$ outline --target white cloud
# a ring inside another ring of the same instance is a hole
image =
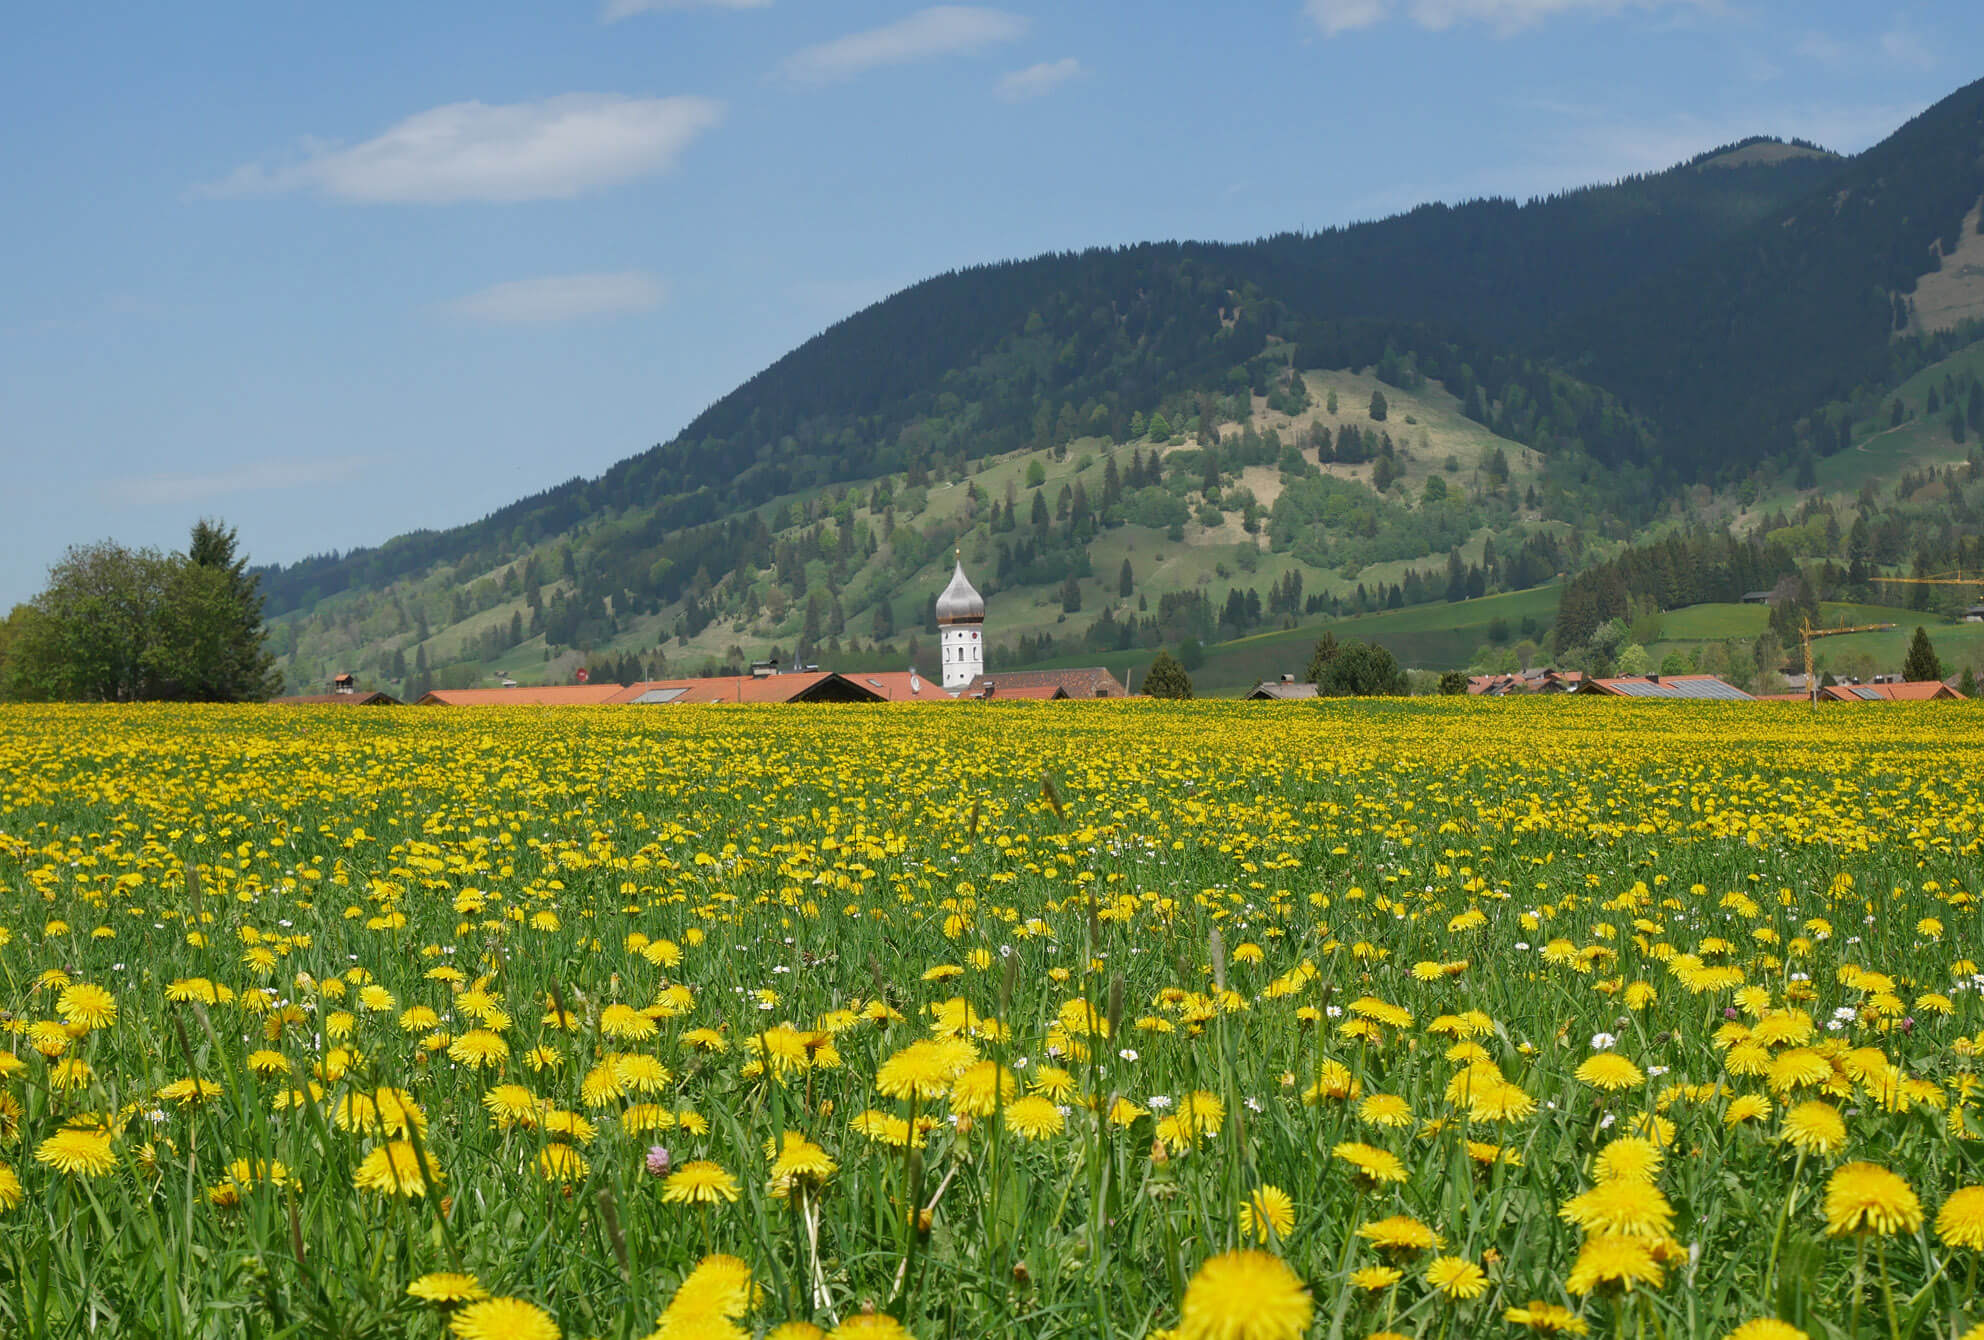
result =
[[[1342,32],[1373,26],[1384,18],[1389,0],[1307,0],[1305,11],[1327,36],[1334,36]]]
[[[1835,69],[1850,63],[1852,53],[1845,43],[1823,32],[1813,30],[1804,34],[1793,48],[1800,57]]]
[[[1306,0],[1305,13],[1329,36],[1375,25],[1402,9],[1418,27],[1436,32],[1467,23],[1486,25],[1505,35],[1558,16],[1575,13],[1615,14],[1627,9],[1686,7],[1718,9],[1722,0]]]
[[[773,0],[607,0],[602,15],[602,22],[611,23],[644,13],[699,8],[713,8],[738,10],[768,7]]]
[[[1897,26],[1881,35],[1880,44],[1883,55],[1893,64],[1925,71],[1937,64],[1937,54],[1927,43],[1907,29]]]
[[[444,304],[444,309],[456,315],[498,324],[545,323],[647,310],[659,305],[667,295],[664,283],[653,275],[639,271],[549,276],[499,283]]]
[[[361,456],[329,456],[318,458],[288,458],[253,462],[220,472],[163,474],[106,481],[100,491],[112,503],[122,505],[165,505],[195,502],[233,493],[289,489],[338,483],[354,477],[376,464],[372,458]]]
[[[808,47],[793,54],[781,65],[786,76],[800,83],[820,84],[851,78],[873,69],[1015,40],[1024,35],[1031,24],[1027,18],[995,9],[975,6],[941,5],[922,10],[894,23]]]
[[[1000,79],[997,86],[999,96],[1011,101],[1023,100],[1044,95],[1084,72],[1078,58],[1067,57],[1055,61],[1039,63],[1022,69],[1009,72]]]
[[[413,115],[372,139],[350,147],[309,146],[302,161],[278,166],[249,163],[201,193],[225,197],[309,190],[338,199],[364,203],[509,202],[573,197],[583,192],[666,171],[693,140],[720,122],[724,105],[703,97],[638,98],[601,94],[567,94],[535,102],[495,105],[472,101],[444,105]]]

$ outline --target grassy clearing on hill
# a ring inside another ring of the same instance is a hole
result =
[[[866,505],[877,480],[855,484],[850,525],[884,536],[891,524],[925,531],[937,524],[956,530],[968,572],[989,591],[988,631],[995,645],[1051,634],[1059,644],[1078,647],[1084,630],[1106,609],[1121,621],[1155,608],[1164,592],[1202,590],[1218,609],[1235,587],[1265,593],[1291,571],[1300,571],[1305,595],[1349,596],[1358,584],[1400,583],[1412,568],[1444,579],[1445,553],[1370,564],[1353,572],[1318,567],[1269,550],[1265,534],[1249,535],[1229,498],[1221,523],[1208,528],[1193,515],[1180,539],[1135,524],[1105,528],[1088,545],[1090,576],[1080,579],[1081,610],[1064,611],[1060,582],[997,584],[996,549],[1027,538],[1034,471],[1050,507],[1078,482],[1099,507],[1110,453],[1125,470],[1134,452],[1163,457],[1198,447],[1180,439],[1113,444],[1098,437],[1071,442],[1064,456],[1028,450],[986,459],[967,478],[911,489],[895,475],[893,509],[880,512]],[[494,684],[505,673],[526,683],[565,680],[583,660],[664,650],[671,673],[796,647],[804,618],[802,600],[749,620],[725,614],[685,642],[674,635],[680,604],[620,619],[619,632],[549,658],[541,635],[488,657],[476,654],[476,638],[531,616],[522,596],[510,596],[453,623],[430,612],[446,610],[456,591],[488,581],[500,586],[508,563],[486,573],[437,572],[384,593],[350,593],[277,621],[280,634],[296,644],[286,663],[295,682],[311,685],[336,670],[358,669],[377,680],[367,666],[396,649],[411,668],[420,647],[409,609],[430,610],[428,660],[448,683]],[[1314,422],[1388,431],[1403,454],[1404,477],[1394,496],[1416,506],[1428,478],[1437,474],[1455,491],[1476,490],[1484,461],[1501,449],[1518,495],[1540,475],[1541,457],[1470,420],[1438,381],[1408,392],[1363,374],[1339,371],[1305,374],[1314,404],[1299,416],[1277,414],[1257,400],[1253,427],[1295,440]],[[952,557],[948,547],[905,576],[886,543],[839,584],[845,628],[840,663],[864,668],[905,662],[912,638],[927,658],[935,636],[920,629],[925,601],[949,579]],[[1447,638],[1418,637],[1400,652],[1441,664],[1465,659],[1479,630],[1460,629]],[[1279,494],[1283,478],[1273,466],[1251,466],[1237,480],[1266,509]],[[887,653],[845,645],[872,642],[877,602],[888,598],[897,630]],[[1011,496],[1022,518],[1019,531],[996,536],[984,525],[991,509]],[[1368,485],[1374,466],[1330,464],[1327,474]],[[757,510],[768,519],[817,495],[794,494]],[[1480,529],[1461,546],[1464,559],[1478,562],[1488,532]],[[1373,391],[1386,395],[1390,412],[1382,424],[1368,416]],[[558,572],[556,539],[535,549],[544,568]],[[1135,589],[1127,599],[1119,595],[1120,569],[1129,560]],[[808,582],[825,584],[826,563],[808,564]],[[560,578],[545,588],[546,600],[573,584]],[[629,525],[637,518],[615,517],[596,524]],[[1185,499],[1195,514],[1201,497],[1194,490]],[[1229,423],[1222,431],[1229,440],[1241,430]]]

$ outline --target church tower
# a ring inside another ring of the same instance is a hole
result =
[[[960,553],[953,577],[936,602],[936,619],[940,629],[942,664],[942,688],[955,695],[984,671],[983,625],[985,614],[984,600],[963,574]]]

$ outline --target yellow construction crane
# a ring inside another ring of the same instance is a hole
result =
[[[1953,575],[1944,575],[1917,577],[1878,576],[1871,579],[1883,583],[1928,585],[1984,586],[1984,577],[1964,577],[1959,568]]]
[[[1811,642],[1816,638],[1854,633],[1892,630],[1896,625],[1892,623],[1883,623],[1825,628],[1814,628],[1807,619],[1802,622],[1800,633],[1807,690],[1815,710],[1818,704],[1818,687],[1815,674]]]

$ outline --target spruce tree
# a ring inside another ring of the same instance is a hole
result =
[[[1305,681],[1312,683],[1320,683],[1324,672],[1340,650],[1338,642],[1333,633],[1326,631],[1317,642],[1305,672]]]
[[[223,601],[205,613],[213,622],[207,630],[218,646],[218,653],[188,688],[191,696],[212,701],[262,701],[281,691],[282,677],[275,667],[275,656],[266,648],[259,577],[249,572],[246,556],[238,554],[236,529],[202,518],[192,529],[187,556],[192,565],[212,573],[223,589]]]
[[[1941,681],[1942,669],[1939,659],[1924,627],[1918,625],[1903,665],[1903,679],[1908,682]]]
[[[1143,691],[1148,697],[1181,700],[1191,699],[1195,696],[1191,679],[1183,664],[1166,650],[1159,650],[1144,678]]]

